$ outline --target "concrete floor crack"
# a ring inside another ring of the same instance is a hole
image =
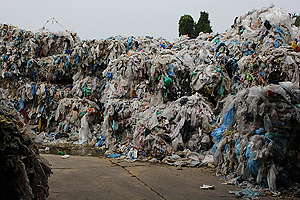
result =
[[[131,172],[131,171],[126,168],[126,166],[123,166],[119,164],[114,162],[111,160],[109,160],[111,163],[120,167],[123,169],[129,174],[136,179],[141,183],[148,189],[157,195],[163,200],[167,200],[167,198],[165,198],[162,194],[157,191],[152,187],[145,182],[137,176]]]

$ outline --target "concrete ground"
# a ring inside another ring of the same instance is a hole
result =
[[[52,164],[53,174],[50,179],[50,195],[49,200],[97,200],[101,199],[140,200],[170,200],[176,200],[183,199],[187,200],[202,199],[208,200],[229,199],[235,199],[232,195],[227,192],[236,188],[234,186],[222,185],[220,180],[216,177],[210,169],[196,168],[183,168],[179,171],[177,167],[140,162],[131,163],[112,159],[110,160],[105,158],[73,156],[67,159],[63,159],[59,156],[55,155],[42,155]],[[202,184],[215,185],[215,190],[203,190],[199,188]]]

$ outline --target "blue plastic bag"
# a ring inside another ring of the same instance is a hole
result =
[[[106,138],[105,136],[101,136],[97,143],[95,145],[96,147],[100,147],[103,146]]]
[[[169,64],[168,67],[168,75],[170,76],[174,76],[175,75],[174,71],[174,67],[175,68],[173,64]]]
[[[112,79],[113,78],[113,74],[111,72],[107,72],[106,75],[107,78]]]
[[[108,158],[118,158],[122,155],[117,153],[113,153],[106,156]]]
[[[128,38],[127,43],[127,50],[130,50],[132,48],[133,44],[133,37],[132,36]]]
[[[215,143],[212,149],[212,152],[215,152],[216,150],[216,146],[221,140],[223,136],[223,134],[227,129],[228,128],[233,124],[234,120],[235,109],[233,108],[231,108],[224,116],[223,121],[223,123],[220,127],[215,129],[211,134],[211,135],[213,138]]]

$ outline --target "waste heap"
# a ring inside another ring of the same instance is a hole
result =
[[[242,90],[235,96],[228,96],[224,101],[224,108],[221,115],[221,126],[213,131],[212,134],[215,144],[212,150],[214,153],[214,158],[217,165],[217,173],[224,175],[231,175],[230,178],[237,177],[238,181],[247,180],[253,181],[260,185],[268,186],[271,192],[276,192],[279,187],[286,186],[290,182],[299,180],[300,154],[299,144],[300,139],[299,135],[300,125],[300,92],[299,87],[289,82],[283,82],[278,85],[272,84],[265,87],[257,86]]]
[[[106,145],[109,149],[108,153],[115,152],[121,153],[131,160],[141,159],[145,159],[150,156],[155,158],[161,160],[167,156],[171,156],[173,153],[186,150],[186,152],[181,155],[185,155],[189,152],[206,152],[211,145],[209,134],[212,128],[210,124],[214,115],[209,105],[205,103],[207,101],[199,94],[183,97],[175,101],[151,107],[149,102],[143,102],[135,100],[130,102],[116,101],[108,103],[104,113],[104,120],[102,128],[100,138],[104,138],[106,142],[97,143],[97,146]],[[178,162],[178,165],[196,166],[200,164],[202,156],[199,154],[197,159],[198,163]]]
[[[22,130],[23,122],[18,118],[18,114],[15,110],[12,103],[8,101],[6,96],[8,92],[0,89],[0,152],[1,167],[0,170],[1,187],[1,193],[0,195],[1,199],[19,199],[30,200],[34,199],[43,200],[47,199],[48,195],[48,179],[51,173],[51,170],[47,164],[38,154],[37,150],[34,145],[28,134]]]
[[[210,98],[210,101],[215,103],[229,94],[236,93],[241,89],[259,85],[266,85],[286,81],[299,81],[299,56],[297,48],[299,45],[299,28],[293,26],[294,21],[291,16],[280,9],[275,7],[270,7],[264,9],[251,11],[244,15],[236,18],[231,28],[224,33],[218,34],[200,34],[197,39],[187,41],[183,38],[179,39],[176,44],[176,48],[180,49],[177,55],[181,57],[185,64],[190,67],[191,75],[191,87],[195,90]]]
[[[33,33],[8,25],[0,25],[0,83],[2,88],[10,90],[7,98],[11,100],[32,132],[37,143],[56,144],[61,143],[86,144],[103,148],[109,157],[120,157],[132,160],[141,159],[183,166],[198,166],[213,162],[214,157],[220,173],[235,175],[247,180],[258,177],[257,182],[268,185],[271,191],[275,191],[274,176],[278,180],[282,178],[282,170],[277,168],[291,169],[269,155],[261,154],[259,159],[267,157],[268,163],[259,164],[255,163],[256,171],[246,174],[249,159],[253,162],[258,148],[273,152],[273,144],[280,145],[268,138],[270,134],[285,134],[288,149],[280,152],[287,160],[286,164],[292,166],[293,161],[289,158],[296,150],[291,143],[298,140],[295,127],[299,118],[294,114],[286,114],[290,112],[298,113],[299,66],[300,62],[300,32],[290,15],[275,6],[251,11],[235,19],[230,29],[223,33],[201,34],[195,40],[182,37],[173,43],[160,38],[144,37],[112,37],[105,40],[80,40],[75,33],[65,32],[60,34],[44,32]],[[250,146],[246,157],[244,149],[235,148],[239,140],[243,141],[243,147]],[[261,142],[254,150],[251,145],[255,139]],[[243,173],[238,172],[240,169],[239,162],[244,164]],[[279,121],[286,126],[286,130],[278,126]],[[208,151],[214,144],[212,156]],[[259,128],[261,134],[254,135]]]

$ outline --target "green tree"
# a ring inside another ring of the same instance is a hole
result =
[[[207,12],[200,12],[200,17],[196,25],[195,26],[195,34],[196,38],[198,36],[200,32],[206,33],[210,33],[212,32],[212,28],[210,24],[209,15]]]
[[[181,16],[181,17],[179,21],[179,36],[186,35],[188,35],[190,37],[194,37],[194,22],[193,18],[189,15],[185,15]]]

